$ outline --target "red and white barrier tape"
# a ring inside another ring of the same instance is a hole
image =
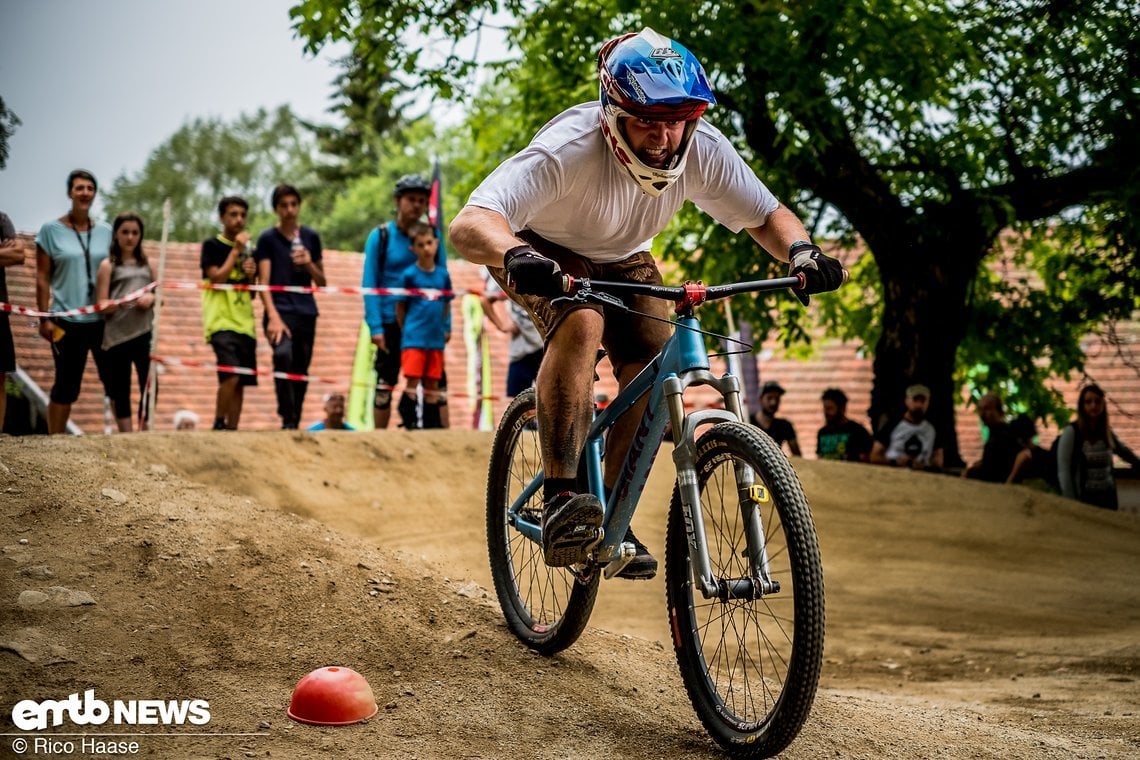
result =
[[[346,287],[336,286],[302,286],[252,285],[179,281],[166,282],[162,287],[168,290],[201,290],[341,294],[357,295],[418,296],[434,301],[444,297],[470,295],[483,296],[485,291],[469,289],[448,290],[428,289]],[[35,317],[62,318],[103,312],[109,307],[125,304],[135,300],[143,294],[154,290],[158,287],[157,283],[151,283],[121,298],[60,312],[41,311],[27,307],[0,302],[0,312],[4,312]],[[505,299],[506,295],[494,295],[495,300]]]
[[[483,296],[482,290],[461,289],[444,290],[438,289],[379,288],[356,286],[298,286],[192,282],[179,281],[165,283],[163,287],[173,290],[201,289],[206,290],[228,290],[232,291],[340,294],[361,295],[417,296],[433,300],[445,297],[465,295],[469,294]]]
[[[0,312],[5,312],[36,317],[58,318],[99,313],[112,306],[119,306],[137,300],[140,296],[157,288],[157,283],[152,283],[129,293],[121,298],[59,312],[46,312],[6,303],[0,303]]]
[[[152,355],[150,360],[168,366],[182,366],[196,368],[214,369],[229,374],[256,376],[271,376],[276,379],[333,384],[340,384],[340,380],[302,374],[280,372],[269,370],[257,370],[250,368],[175,358],[163,357]]]
[[[342,384],[340,380],[310,375],[263,370],[191,360],[163,357],[152,355],[150,360],[168,366],[181,366],[185,367],[211,369],[229,374],[255,376],[271,376],[276,379],[311,382],[330,384]],[[466,398],[468,394],[448,392],[449,397]],[[484,396],[482,400],[500,400],[501,396]],[[364,383],[350,383],[354,387],[368,387]]]

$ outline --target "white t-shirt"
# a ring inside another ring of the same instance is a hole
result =
[[[597,263],[619,261],[639,251],[649,250],[653,237],[661,231],[688,199],[733,232],[763,225],[779,203],[718,129],[703,120],[699,122],[682,176],[657,199],[647,195],[629,176],[606,146],[600,127],[600,104],[596,101],[575,106],[546,123],[526,148],[500,165],[475,190],[467,203],[503,214],[513,231],[528,229]]]
[[[904,417],[900,419],[890,431],[886,454],[887,460],[896,460],[905,454],[912,460],[921,464],[929,464],[936,447],[937,437],[935,428],[927,419],[917,424],[911,422]]]

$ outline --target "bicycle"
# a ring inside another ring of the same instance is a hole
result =
[[[621,293],[649,295],[677,302],[674,332],[656,358],[594,418],[582,456],[579,483],[605,503],[605,520],[583,564],[557,569],[544,564],[541,542],[542,466],[537,434],[535,390],[522,393],[509,405],[497,429],[490,459],[487,498],[488,551],[495,590],[510,630],[527,646],[547,656],[568,648],[581,636],[593,608],[601,578],[613,578],[636,553],[633,543],[622,543],[666,430],[671,425],[677,474],[668,520],[664,566],[668,615],[678,665],[693,708],[711,737],[732,756],[752,758],[773,756],[793,742],[811,710],[821,669],[824,633],[824,597],[821,561],[808,503],[789,461],[768,435],[744,421],[737,377],[713,375],[695,308],[705,300],[803,285],[799,276],[707,287],[699,283],[671,286],[591,281],[566,277],[567,297],[622,308]],[[650,399],[608,502],[601,482],[605,432],[647,392]],[[721,394],[725,408],[685,413],[683,390],[701,384],[711,386]],[[711,424],[697,439],[696,430]]]

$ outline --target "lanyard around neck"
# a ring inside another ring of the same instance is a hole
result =
[[[89,298],[91,298],[95,288],[92,276],[92,268],[91,264],[90,251],[94,222],[88,217],[87,237],[85,242],[80,234],[73,216],[69,213],[68,218],[80,246],[84,253],[89,290]]]

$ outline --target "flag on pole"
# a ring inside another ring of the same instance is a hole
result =
[[[443,228],[443,221],[444,217],[442,205],[442,193],[440,169],[438,158],[434,162],[428,209],[429,222],[436,232],[437,237],[441,242],[440,249],[442,253]]]

